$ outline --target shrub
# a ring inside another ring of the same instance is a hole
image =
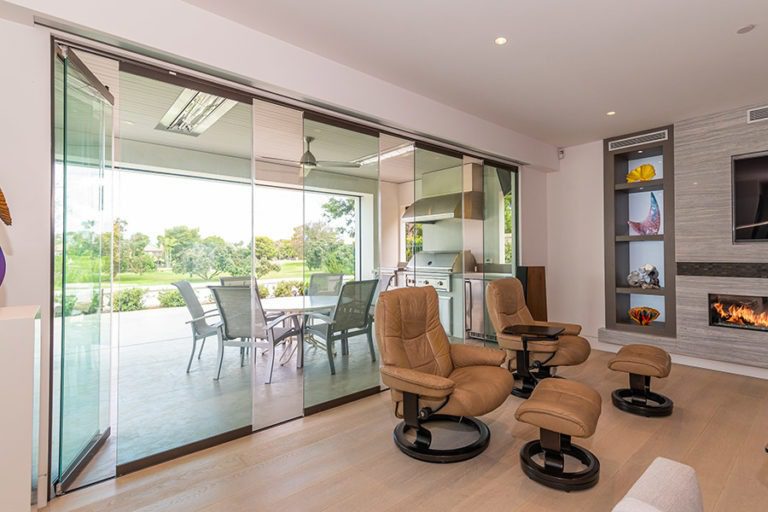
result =
[[[182,307],[186,305],[183,298],[178,290],[174,289],[164,290],[159,292],[158,297],[159,302],[161,307],[163,308]]]
[[[55,317],[67,316],[71,316],[73,311],[74,311],[77,300],[76,295],[66,295],[63,301],[61,299],[61,295],[57,294],[55,297],[54,314]]]
[[[90,304],[83,310],[84,314],[93,314],[99,312],[100,304],[100,296],[98,292],[93,292]]]
[[[135,311],[144,309],[144,295],[146,290],[141,288],[129,288],[115,292],[113,296],[113,310],[119,312]]]
[[[292,296],[294,289],[298,290],[299,295],[304,295],[304,285],[303,281],[294,280],[292,281],[286,281],[288,280],[278,282],[274,290],[274,297],[283,297]]]
[[[259,297],[263,299],[266,298],[270,297],[270,295],[269,288],[265,285],[259,285],[258,288]]]

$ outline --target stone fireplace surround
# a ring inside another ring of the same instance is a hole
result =
[[[599,341],[612,344],[646,343],[662,347],[671,353],[768,369],[768,332],[739,329],[729,329],[709,325],[709,294],[768,296],[768,242],[733,243],[731,229],[732,215],[731,164],[733,156],[768,151],[768,121],[748,124],[746,120],[748,109],[763,105],[753,105],[674,123],[675,137],[674,147],[675,159],[675,223],[674,238],[677,267],[676,296],[677,337],[671,338],[626,331],[599,329]]]

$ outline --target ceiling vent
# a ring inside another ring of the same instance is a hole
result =
[[[764,106],[751,109],[747,111],[747,123],[753,123],[768,120],[768,106]]]
[[[608,144],[609,151],[614,151],[655,142],[660,142],[668,139],[668,129],[647,133],[627,138],[610,141]]]

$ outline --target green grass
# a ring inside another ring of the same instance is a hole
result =
[[[185,274],[178,274],[168,270],[159,270],[142,274],[131,273],[129,272],[120,273],[115,276],[115,283],[119,285],[142,286],[148,286],[169,285],[174,282],[182,280],[187,280],[193,283],[205,282],[200,278],[195,276],[191,277]],[[277,272],[271,272],[260,279],[303,279],[305,270],[303,261],[299,260],[297,261],[290,261],[280,264],[281,269]],[[73,284],[76,283],[87,283],[92,281],[93,274],[81,268],[74,272],[70,272],[68,282]],[[105,274],[102,278],[104,282],[109,281],[109,276]],[[219,280],[218,277],[213,280]],[[76,264],[79,262],[72,262]]]
[[[261,278],[264,279],[291,278],[294,279],[303,279],[305,270],[308,271],[308,269],[305,269],[303,261],[298,260],[296,261],[291,261],[280,264],[280,271],[276,272],[271,272]]]

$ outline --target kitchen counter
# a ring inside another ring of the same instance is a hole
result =
[[[465,279],[490,280],[488,281],[493,280],[510,277],[516,277],[511,273],[495,273],[491,272],[487,273],[479,272],[465,272],[463,275]]]

